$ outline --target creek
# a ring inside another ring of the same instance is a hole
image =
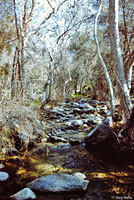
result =
[[[94,200],[99,199],[99,200],[118,199],[134,199],[134,165],[129,165],[131,164],[124,165],[117,163],[108,163],[95,156],[94,154],[86,151],[85,147],[80,145],[74,146],[68,144],[56,143],[54,144],[47,144],[49,151],[48,155],[41,150],[41,152],[37,154],[32,152],[27,154],[25,158],[23,157],[10,157],[8,161],[5,164],[3,171],[9,172],[9,177],[8,181],[1,186],[4,192],[0,194],[0,200],[9,199],[9,196],[17,192],[25,187],[27,183],[33,180],[38,177],[49,174],[60,173],[62,172],[71,174],[75,172],[81,172],[85,174],[88,180],[90,180],[87,191],[79,193],[59,194],[50,194],[46,193],[37,195],[37,199],[41,200],[45,199],[50,200],[58,199],[56,200],[75,200],[73,199],[82,200],[86,200],[90,199]],[[41,149],[45,148],[45,143]]]
[[[24,155],[7,157],[6,161],[1,161],[5,167],[0,170],[9,173],[9,179],[5,182],[0,183],[0,200],[8,199],[12,195],[24,188],[30,182],[38,177],[51,174],[62,173],[72,174],[78,172],[84,173],[89,183],[87,190],[84,192],[74,192],[58,194],[52,193],[36,194],[38,200],[98,200],[121,199],[134,199],[134,163],[128,163],[118,162],[118,160],[113,160],[109,158],[108,161],[103,159],[93,152],[88,152],[85,146],[84,139],[89,132],[106,117],[108,111],[106,107],[103,103],[89,102],[84,103],[72,102],[67,104],[61,105],[51,110],[46,108],[42,117],[44,121],[45,130],[50,139],[46,142],[41,142],[33,145]]]

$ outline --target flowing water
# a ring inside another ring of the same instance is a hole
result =
[[[25,156],[19,157],[11,157],[7,159],[6,163],[4,163],[5,167],[1,170],[8,172],[10,177],[8,181],[1,184],[0,189],[0,200],[9,199],[9,196],[17,192],[21,189],[25,187],[27,183],[33,180],[38,177],[49,174],[58,173],[67,173],[72,174],[76,172],[80,172],[84,173],[89,181],[90,181],[86,192],[77,193],[51,194],[37,194],[37,199],[42,200],[46,199],[47,200],[76,200],[97,200],[120,199],[134,199],[134,165],[130,164],[126,164],[115,162],[107,162],[102,160],[92,153],[88,152],[84,146],[80,145],[76,145],[72,146],[69,144],[59,143],[51,144],[48,143],[46,148],[46,144],[42,144],[34,146]]]

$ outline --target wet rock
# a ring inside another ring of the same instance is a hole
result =
[[[9,177],[8,173],[4,172],[0,172],[0,182],[5,181],[9,178]]]
[[[32,199],[36,199],[36,196],[32,190],[28,188],[25,188],[15,194],[9,197],[12,199],[17,200],[23,200]]]
[[[28,187],[35,191],[46,192],[62,192],[79,191],[86,190],[89,182],[88,180],[81,180],[78,178],[72,175],[66,174],[54,174],[52,175],[44,176],[40,178],[36,179],[30,183],[27,184]]]

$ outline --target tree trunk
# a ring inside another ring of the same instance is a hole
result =
[[[25,38],[26,38],[28,22],[30,22],[32,18],[35,4],[34,1],[36,0],[32,0],[32,4],[29,15],[28,14],[28,0],[25,0],[24,7],[24,14],[22,18],[21,13],[21,9],[17,3],[15,2],[17,1],[13,0],[14,10],[15,20],[16,32],[17,38],[17,42],[16,49],[14,57],[12,74],[11,87],[11,97],[12,99],[16,96],[15,91],[16,88],[14,86],[16,81],[18,82],[19,81],[17,90],[22,92],[19,92],[21,96],[21,98],[19,95],[19,100],[21,100],[23,105],[24,105],[24,99],[25,87],[26,83],[24,63],[25,59],[25,55],[24,55],[26,43]],[[17,13],[19,13],[19,22],[20,22],[18,26],[18,22]],[[17,73],[17,76],[15,77],[15,73]],[[18,80],[14,80],[16,79],[14,78],[18,78]],[[17,5],[16,7],[16,3]]]
[[[66,86],[68,82],[72,80],[69,67],[68,66],[68,71],[69,77],[64,83],[63,94],[63,98],[65,101],[66,97]]]
[[[12,70],[11,85],[11,100],[13,100],[15,98],[16,94],[16,72],[17,58],[17,54],[18,52],[17,47],[15,50],[13,62]]]
[[[41,108],[43,108],[45,104],[49,101],[50,101],[52,92],[52,83],[53,77],[54,63],[53,64],[54,61],[52,56],[50,52],[49,53],[50,58],[49,71],[48,78],[43,89],[42,98],[42,103]]]
[[[95,20],[94,31],[94,35],[97,51],[97,52],[99,59],[104,71],[106,79],[108,83],[110,93],[111,107],[112,114],[114,117],[115,111],[115,106],[114,99],[114,95],[112,83],[110,77],[108,73],[107,68],[102,57],[100,52],[99,43],[97,37],[97,24],[98,18],[100,14],[102,6],[102,0]]]
[[[109,0],[109,16],[110,30],[110,34],[111,48],[115,64],[115,70],[119,84],[119,88],[121,95],[120,97],[121,103],[123,106],[123,110],[126,122],[128,118],[130,118],[132,106],[129,94],[129,92],[126,81],[125,77],[123,60],[122,55],[122,54],[120,46],[120,42],[118,24],[118,7],[119,1],[117,0]]]
[[[120,146],[122,151],[134,151],[134,109],[133,107],[132,113],[130,119],[129,118],[126,124],[125,123],[125,128],[122,130],[120,132],[118,136],[120,142]]]
[[[131,40],[129,42],[128,33],[128,28],[126,18],[127,13],[125,12],[127,12],[126,9],[126,3],[128,3],[124,0],[122,0],[122,5],[123,15],[123,19],[124,25],[123,32],[122,32],[124,36],[124,46],[123,50],[124,52],[123,59],[124,63],[125,75],[127,86],[130,94],[131,86],[132,79],[132,75],[133,59],[134,61],[133,57],[133,53],[132,55],[130,48],[131,50],[130,46]]]
[[[125,71],[127,85],[128,87],[129,95],[130,93],[132,80],[132,73],[133,65],[132,65],[130,66],[125,70],[126,72]]]

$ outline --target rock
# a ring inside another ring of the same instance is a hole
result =
[[[67,174],[60,173],[62,174],[56,174],[40,177],[42,178],[38,178],[31,182],[27,184],[28,187],[35,191],[46,192],[63,192],[78,191],[82,191],[87,189],[87,186],[89,182],[88,180],[81,180],[75,176]]]
[[[92,114],[90,114],[88,119],[83,120],[85,124],[87,124],[89,126],[101,124],[99,123],[102,122],[103,117],[99,116],[96,116]]]
[[[50,107],[52,106],[46,105],[44,106],[44,110],[48,110],[52,108]]]
[[[74,108],[73,110],[73,114],[76,114],[74,115],[79,114],[81,115],[85,113],[86,114],[94,113],[96,110],[96,109],[90,106],[87,107],[89,108],[84,108],[82,109],[78,108]]]
[[[73,175],[82,180],[84,180],[86,178],[85,174],[78,172]]]
[[[80,114],[80,115],[85,113],[85,110],[82,110],[78,108],[74,108],[72,112],[72,113],[76,115],[76,114]]]
[[[76,102],[71,102],[70,105],[70,107],[78,107],[80,105]]]
[[[87,149],[93,149],[94,151],[98,151],[99,153],[103,152],[103,156],[105,153],[105,155],[110,156],[110,155],[115,156],[115,154],[118,148],[119,148],[119,144],[118,143],[116,134],[113,131],[110,127],[109,125],[110,121],[109,118],[106,118],[103,122],[91,131],[88,135],[85,140]]]
[[[100,105],[96,107],[97,112],[101,115],[103,115],[107,116],[107,106],[105,105],[101,106],[103,105]]]
[[[106,103],[96,100],[88,99],[87,102],[94,107],[96,107],[98,105],[104,105]]]
[[[9,197],[12,199],[17,200],[23,200],[32,199],[36,199],[36,196],[32,190],[28,188],[25,188],[15,194]]]
[[[71,120],[67,122],[64,123],[68,126],[77,126],[75,127],[79,126],[83,126],[83,124],[82,120]]]
[[[55,109],[54,109],[50,111],[56,115],[56,116],[65,117],[65,114],[60,111],[59,111]]]
[[[86,103],[81,104],[83,103],[79,104],[79,108],[82,109],[88,108],[90,106],[88,105],[90,104]]]
[[[103,122],[91,131],[88,135],[86,139],[86,141],[92,144],[97,144],[102,142],[108,137],[112,134],[113,136],[113,132],[109,125],[109,120],[106,118]]]
[[[92,107],[89,108],[84,110],[85,113],[88,114],[96,112],[96,109]]]
[[[56,152],[58,148],[58,150],[63,149],[69,149],[70,148],[70,144],[68,143],[60,143],[56,146],[52,146],[51,148],[56,150]]]
[[[49,136],[49,140],[54,143],[55,142],[60,142],[67,143],[67,140],[61,137],[50,135]]]
[[[4,172],[0,172],[0,181],[3,182],[1,181],[6,181],[9,177],[8,173]]]
[[[0,169],[4,168],[4,166],[1,162],[0,165]]]
[[[82,141],[80,139],[76,138],[70,138],[69,141],[70,144],[73,145],[80,145]]]
[[[68,117],[62,117],[60,120],[60,122],[68,121]]]

